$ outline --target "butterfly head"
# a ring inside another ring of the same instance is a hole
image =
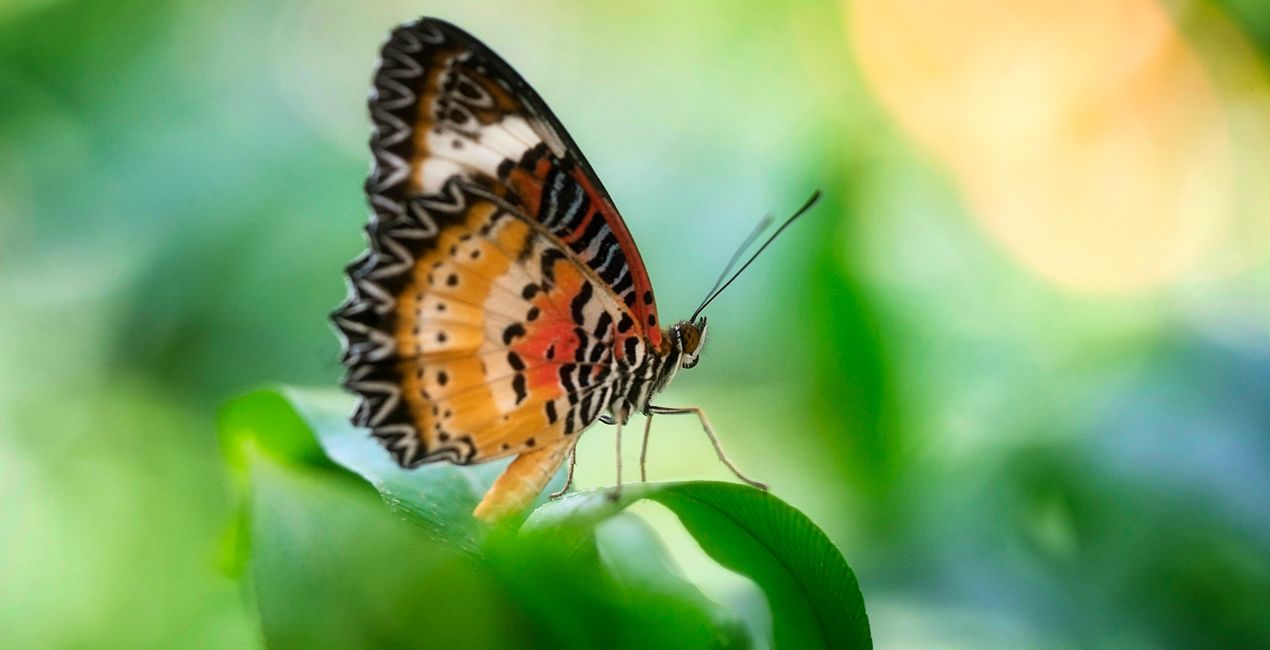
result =
[[[680,364],[682,368],[691,368],[697,365],[699,354],[704,345],[707,331],[707,320],[704,315],[692,322],[682,321],[675,323],[671,330],[671,337],[680,352]]]

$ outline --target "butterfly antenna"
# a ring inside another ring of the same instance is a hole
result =
[[[744,252],[748,250],[761,233],[767,229],[774,220],[770,214],[763,217],[733,254],[719,275],[716,281],[706,295],[707,298],[718,289]]]
[[[786,229],[795,221],[809,210],[821,198],[821,192],[817,189],[798,210],[785,220],[732,276],[720,285],[718,281],[689,319],[689,322],[695,321],[698,315],[752,264],[763,251]],[[769,225],[771,220],[768,216],[759,225],[733,257],[724,271],[720,278],[727,274],[743,250],[749,247],[758,234]]]

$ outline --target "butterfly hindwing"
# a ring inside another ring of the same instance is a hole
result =
[[[592,276],[531,220],[495,196],[454,178],[449,190],[457,199],[453,214],[433,209],[438,232],[427,244],[405,251],[414,258],[408,265],[393,261],[378,267],[395,271],[389,277],[372,270],[363,274],[378,279],[376,291],[392,295],[394,309],[380,319],[375,331],[391,338],[391,353],[384,361],[351,363],[350,386],[374,402],[373,388],[392,387],[392,408],[379,417],[377,409],[365,409],[360,422],[370,426],[405,467],[439,459],[467,465],[559,443],[594,422],[606,401],[606,381],[618,321],[630,315],[601,288],[597,288]],[[357,374],[360,368],[371,368],[371,382]]]

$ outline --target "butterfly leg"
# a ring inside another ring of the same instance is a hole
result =
[[[565,483],[560,490],[549,495],[549,499],[554,500],[558,499],[564,496],[572,484],[576,462],[576,446],[570,449],[568,459],[568,469]]]
[[[719,459],[738,479],[754,487],[764,490],[768,489],[767,485],[758,481],[749,478],[742,473],[729,459],[703,410],[698,407],[671,408],[649,405],[647,412],[650,416],[654,414],[696,414],[705,432],[710,440]]]
[[[615,488],[612,494],[612,498],[616,499],[620,496],[622,484],[622,447],[621,443],[622,421],[619,419],[615,421],[616,461],[616,483]]]
[[[645,415],[645,424],[641,447],[640,462],[640,470],[641,482],[646,482],[646,459],[652,419],[652,412]]]

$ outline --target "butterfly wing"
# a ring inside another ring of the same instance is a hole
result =
[[[615,331],[612,314],[623,308],[596,286],[584,267],[571,260],[525,216],[498,197],[456,178],[427,202],[425,216],[437,233],[422,246],[404,244],[397,238],[410,231],[405,223],[378,237],[381,248],[392,253],[371,254],[349,270],[355,296],[335,317],[349,342],[345,360],[350,369],[346,384],[364,397],[356,422],[371,427],[404,467],[440,460],[461,464],[481,462],[557,443],[593,423],[606,399]]]
[[[656,348],[661,343],[654,297],[645,266],[625,224],[604,187],[577,146],[542,99],[506,62],[465,31],[437,19],[423,19],[397,28],[383,47],[370,107],[377,129],[371,143],[379,169],[367,181],[367,193],[400,202],[404,194],[433,194],[450,178],[457,175],[474,181],[504,196],[556,237],[625,304],[636,321],[629,334],[646,337]]]
[[[654,302],[641,259],[610,200],[575,146],[539,98],[503,61],[467,34],[443,22],[425,19],[396,29],[383,48],[370,105],[375,128],[370,144],[376,160],[365,187],[375,213],[367,230],[371,249],[347,268],[351,297],[332,317],[345,339],[346,385],[363,397],[354,422],[369,427],[404,467],[440,460],[464,464],[520,454],[485,500],[511,510],[539,492],[579,433],[597,418],[618,387],[610,373],[613,356],[639,355],[660,345]]]

